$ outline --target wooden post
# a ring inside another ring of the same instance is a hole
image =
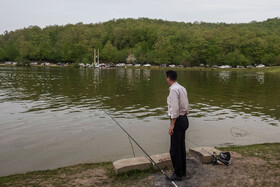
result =
[[[94,64],[96,64],[96,49],[94,47]]]
[[[98,51],[98,58],[97,56],[98,60],[98,65],[99,63],[99,48]]]

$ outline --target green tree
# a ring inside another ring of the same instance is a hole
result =
[[[113,62],[118,62],[118,52],[117,48],[112,45],[111,41],[107,41],[107,42],[104,47],[101,54],[102,59],[106,60],[104,61]]]
[[[38,26],[34,26],[5,33],[0,36],[0,60],[13,60],[18,59],[51,61],[78,62],[89,63],[93,61],[93,49],[100,49],[100,60],[103,62],[125,62],[129,54],[133,54],[139,63],[149,63],[154,64],[171,63],[197,66],[202,63],[206,65],[223,64],[227,63],[233,65],[244,64],[258,64],[263,63],[267,65],[273,65],[278,64],[280,51],[280,18],[271,19],[261,22],[253,22],[246,24],[204,23],[206,22],[183,23],[160,20],[156,20],[145,18],[131,19],[115,19],[107,22],[95,24],[86,24],[80,23],[61,26],[54,25],[42,29]]]

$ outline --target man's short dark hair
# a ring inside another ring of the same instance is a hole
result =
[[[169,77],[171,81],[176,81],[177,79],[177,73],[175,71],[171,70],[167,71],[166,72],[166,76],[168,79]]]

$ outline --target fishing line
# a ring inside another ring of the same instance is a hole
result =
[[[216,152],[211,153],[196,143],[189,139],[190,138],[185,137],[186,139],[195,145],[199,147],[204,151],[213,157],[214,157],[215,160],[212,160],[213,165],[214,164],[216,163],[217,165],[217,160],[218,160],[227,166],[230,164],[231,164],[231,157],[229,152],[223,152],[225,153],[221,152],[218,156]]]
[[[190,138],[185,137],[186,139],[195,145],[199,147],[203,150],[209,154],[213,156],[213,154],[209,152],[205,149],[196,143],[189,139]]]
[[[132,149],[133,155],[135,158],[135,154],[134,150],[130,137],[128,136],[129,141]]]
[[[137,142],[122,126],[110,115],[104,110],[103,109],[104,113],[105,113],[121,128],[128,136],[130,139],[134,141],[134,142],[145,154],[152,162],[161,172],[164,176],[165,175],[166,178],[170,179],[170,178],[159,166],[149,155]],[[176,187],[178,187],[174,181],[171,181],[172,184]]]

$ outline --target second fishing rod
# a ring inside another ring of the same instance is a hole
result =
[[[105,113],[120,127],[129,137],[144,153],[152,162],[161,172],[166,178],[170,178],[164,171],[164,170],[160,168],[160,167],[149,155],[138,143],[123,127],[109,114],[104,110],[104,114]],[[174,181],[172,181],[170,182],[174,185],[172,186],[178,187]]]

